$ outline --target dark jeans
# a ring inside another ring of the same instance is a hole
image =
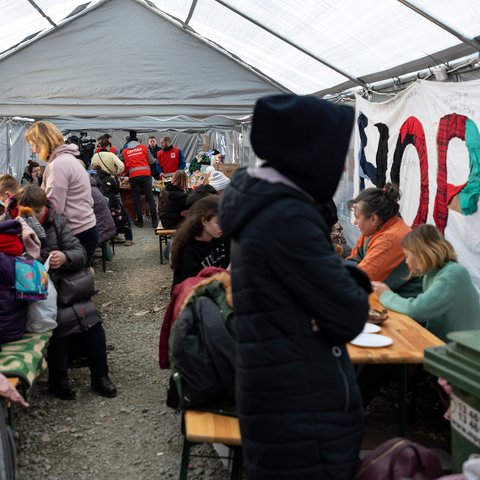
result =
[[[85,350],[92,379],[102,377],[108,375],[108,371],[106,347],[106,338],[104,329],[102,323],[98,323],[87,331],[58,338],[54,336],[51,339],[48,348],[48,356],[49,382],[57,382],[68,377],[68,364],[69,354],[75,343],[82,342]]]
[[[133,239],[133,235],[130,216],[126,210],[125,211],[128,221],[129,229],[125,231],[124,236],[125,234],[125,240],[128,241],[132,241]]]
[[[139,177],[130,178],[130,185],[132,194],[132,198],[135,211],[137,218],[137,222],[143,223],[143,218],[141,208],[141,200],[140,196],[143,192],[147,202],[149,206],[152,222],[157,219],[156,207],[152,191],[152,180],[150,176],[137,176]]]
[[[99,241],[99,237],[98,230],[96,226],[75,235],[85,249],[87,254],[87,261],[85,266],[90,266],[92,259],[94,253],[98,245]]]

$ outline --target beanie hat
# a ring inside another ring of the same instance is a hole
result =
[[[211,175],[212,173],[216,171],[214,166],[213,168],[213,166],[211,166],[211,165],[206,168],[205,173],[207,173]]]
[[[354,118],[353,108],[340,105],[311,96],[283,95],[274,95],[258,99],[255,106],[252,123],[251,140],[252,147],[259,158],[266,160],[265,166],[273,167],[315,198],[319,202],[326,202],[332,198],[341,176],[349,144]],[[286,134],[290,140],[285,142]]]
[[[210,173],[209,181],[209,185],[210,185],[215,188],[217,192],[223,191],[230,183],[230,179],[222,172],[218,171],[214,171],[211,175]]]
[[[134,130],[130,130],[129,133],[129,138],[132,142],[132,140],[136,141],[137,139],[137,132]]]

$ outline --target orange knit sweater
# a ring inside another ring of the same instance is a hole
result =
[[[402,218],[395,216],[386,222],[379,231],[370,236],[360,236],[349,258],[350,259],[357,262],[357,266],[367,273],[369,277],[372,281],[384,281],[392,272],[396,268],[401,264],[404,259],[404,255],[401,243],[402,239],[412,230],[406,224]]]

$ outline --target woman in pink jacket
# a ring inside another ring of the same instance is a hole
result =
[[[41,160],[48,161],[48,165],[45,169],[42,186],[49,200],[57,212],[65,216],[71,232],[76,236],[87,252],[87,265],[90,265],[93,254],[98,244],[99,239],[93,207],[93,199],[91,194],[90,181],[88,174],[76,157],[79,153],[78,147],[73,144],[66,145],[61,131],[52,123],[44,121],[37,121],[29,128],[25,135],[26,141],[30,144],[32,151],[38,155]]]

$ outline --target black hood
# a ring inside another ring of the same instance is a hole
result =
[[[316,203],[302,192],[283,183],[271,183],[249,175],[246,168],[237,170],[230,184],[222,194],[220,198],[220,203],[218,216],[221,227],[226,237],[233,238],[241,231],[243,227],[251,221],[255,215],[259,213],[265,208],[270,206],[277,201],[284,200],[289,197],[295,200],[315,205],[324,219],[327,227],[330,223],[331,213],[330,208],[322,204]]]
[[[310,96],[284,95],[275,95],[259,99],[256,104],[252,121],[251,142],[254,150],[258,157],[265,160],[267,165],[273,167],[311,195],[318,202],[326,202],[331,200],[340,180],[349,144],[354,118],[354,113],[351,107],[336,104]]]

